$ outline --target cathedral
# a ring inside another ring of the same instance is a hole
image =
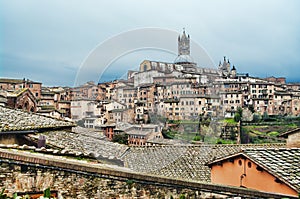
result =
[[[212,83],[215,79],[220,78],[232,76],[232,73],[236,74],[236,70],[235,67],[231,68],[230,62],[224,56],[224,60],[223,64],[220,63],[219,67],[213,68],[208,68],[198,67],[191,56],[190,35],[186,34],[184,29],[182,34],[178,36],[178,55],[173,63],[145,60],[140,64],[139,71],[128,71],[128,80],[133,80],[134,84],[134,88],[142,84],[153,83],[153,77],[159,77],[170,76],[180,78],[194,78],[198,84],[205,84]]]

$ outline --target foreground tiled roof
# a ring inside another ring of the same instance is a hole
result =
[[[127,145],[123,145],[116,143],[110,142],[105,140],[106,137],[102,135],[102,132],[96,132],[88,129],[82,128],[73,128],[73,132],[59,131],[54,131],[40,134],[36,135],[36,139],[40,135],[46,135],[46,141],[47,145],[50,145],[56,148],[57,147],[76,154],[79,153],[92,156],[100,160],[107,159],[112,159],[110,160],[116,159],[121,160],[121,157],[129,147]]]
[[[37,130],[43,128],[53,128],[64,127],[73,126],[75,125],[71,122],[67,122],[47,117],[36,114],[18,110],[2,107],[0,105],[0,132],[7,131],[18,131],[33,130]]]
[[[240,152],[244,148],[250,147],[255,148],[269,148],[284,147],[283,144],[263,144],[261,145],[199,145],[157,146],[133,147],[128,151],[124,157],[125,166],[126,166],[135,171],[159,175],[181,179],[189,179],[207,182],[210,182],[210,168],[205,164],[216,159]]]
[[[271,148],[267,149],[261,148],[256,149],[247,149],[243,151],[243,155],[244,154],[275,176],[297,190],[299,193],[300,189],[300,148]]]

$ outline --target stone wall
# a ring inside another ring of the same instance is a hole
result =
[[[177,179],[135,172],[127,168],[100,164],[63,157],[21,151],[13,149],[0,149],[0,189],[4,187],[10,196],[15,192],[41,191],[49,187],[53,190],[55,190],[64,198],[83,198],[121,198],[125,199],[134,198],[179,198],[184,195],[187,198],[221,198],[237,196],[243,196],[251,198],[281,198],[286,196],[237,187],[233,187],[200,182],[196,181]]]
[[[184,195],[188,198],[210,198],[217,195],[216,194],[200,192],[186,188],[148,184],[143,183],[128,179],[101,178],[94,175],[88,175],[60,170],[56,170],[19,165],[2,162],[0,165],[1,170],[0,179],[0,188],[5,187],[7,192],[11,195],[13,193],[18,192],[41,191],[49,187],[53,190],[56,190],[64,198],[111,198],[172,198],[178,198],[182,195]]]
[[[15,144],[20,145],[26,144],[29,145],[33,145],[34,143],[28,139],[27,139],[25,135],[21,134],[7,134],[2,132],[1,134],[0,132],[0,145],[2,144],[7,145],[11,145]]]
[[[297,132],[289,135],[288,136],[287,143],[287,147],[300,147],[300,131]]]
[[[16,135],[9,134],[5,134],[4,136],[4,134],[0,134],[0,144],[14,144],[18,143]]]

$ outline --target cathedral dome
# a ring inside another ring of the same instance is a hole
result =
[[[194,63],[194,62],[191,56],[189,55],[185,55],[181,54],[183,55],[178,55],[174,62],[175,64],[190,63]]]

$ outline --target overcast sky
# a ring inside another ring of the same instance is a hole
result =
[[[172,51],[177,44],[177,37],[174,38],[174,45],[166,49],[159,50],[161,41],[164,37],[147,37],[148,45],[152,38],[154,44],[152,49],[146,49],[150,46],[138,46],[138,41],[132,37],[125,39],[113,40],[118,42],[105,47],[106,42],[133,30],[152,27],[176,33],[169,36],[171,41],[184,27],[186,31],[197,45],[202,47],[211,59],[213,63],[218,64],[225,54],[235,66],[239,72],[247,72],[254,76],[286,76],[288,81],[300,81],[300,1],[296,0],[237,0],[181,1],[171,0],[167,1],[155,0],[144,1],[138,0],[103,1],[89,0],[62,0],[0,0],[0,77],[28,78],[50,86],[59,85],[73,86],[80,71],[86,60],[97,47],[110,48],[103,57],[109,57],[118,50],[120,46],[125,47],[108,65],[114,69],[106,72],[105,80],[119,78],[129,69],[135,69],[145,59],[173,62],[177,53]],[[88,80],[98,81],[100,77],[95,77],[99,72],[92,71],[84,77]],[[193,53],[192,45],[192,55],[200,67],[204,65],[198,55]],[[137,44],[134,48],[125,48],[133,43]],[[107,67],[100,63],[99,67]],[[144,36],[138,35],[140,40]],[[140,49],[135,51],[131,49]]]

